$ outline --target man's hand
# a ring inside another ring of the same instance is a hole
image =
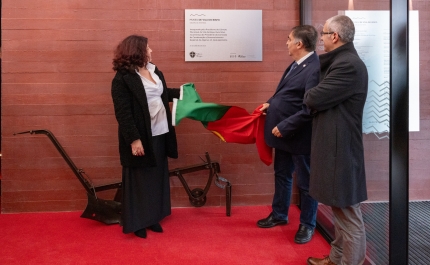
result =
[[[277,127],[274,127],[272,131],[272,134],[275,136],[281,138],[279,137],[283,137],[281,133],[280,132]]]
[[[262,111],[263,115],[266,115],[267,110],[270,104],[268,103],[263,103],[262,108],[261,106],[260,111]]]

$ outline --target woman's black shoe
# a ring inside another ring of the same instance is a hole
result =
[[[158,223],[153,225],[152,225],[148,227],[149,229],[155,232],[159,232],[159,233],[163,232],[163,230],[160,224]]]
[[[134,232],[135,235],[142,238],[146,238],[147,237],[147,233],[145,228],[143,229],[141,229]]]

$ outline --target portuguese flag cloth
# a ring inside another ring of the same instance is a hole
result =
[[[213,133],[225,142],[230,143],[250,144],[255,143],[261,160],[267,165],[272,164],[272,149],[265,143],[264,136],[264,127],[265,117],[260,110],[261,106],[257,107],[250,115],[245,109],[235,106],[229,106],[212,103],[203,102],[197,92],[193,83],[188,83],[181,86],[181,92],[179,100],[174,98],[172,112],[173,117],[172,120],[173,126],[177,126],[183,118],[187,118],[200,121],[206,129]]]

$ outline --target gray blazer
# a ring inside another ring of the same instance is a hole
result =
[[[367,194],[362,135],[362,122],[363,110],[367,95],[368,85],[368,73],[365,65],[358,55],[352,42],[348,43],[332,51],[321,55],[320,54],[321,72],[320,84],[305,93],[304,101],[314,114],[312,135],[311,156],[310,195],[321,203],[342,208],[367,200]]]

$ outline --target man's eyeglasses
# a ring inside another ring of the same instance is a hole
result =
[[[321,37],[324,35],[329,34],[330,35],[334,33],[335,32],[327,32],[321,31],[320,33]]]

